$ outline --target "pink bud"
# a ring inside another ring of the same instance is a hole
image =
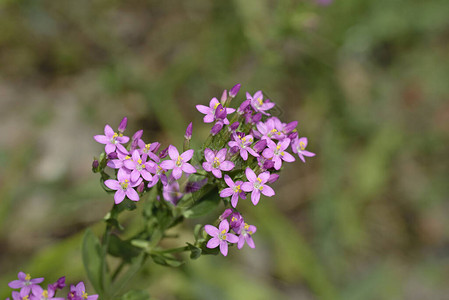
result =
[[[125,130],[127,126],[127,117],[124,117],[121,121],[118,127],[118,131],[121,133],[123,133]]]
[[[241,87],[241,84],[235,84],[237,85],[233,86],[229,92],[229,96],[232,98],[234,98],[237,94],[239,91]]]

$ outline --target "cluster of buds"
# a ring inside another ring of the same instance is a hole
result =
[[[21,289],[18,291],[12,291],[12,300],[49,300],[53,299],[58,300],[94,300],[98,299],[98,295],[90,295],[86,292],[84,283],[80,282],[76,285],[71,285],[67,297],[56,297],[57,291],[62,289],[66,286],[64,277],[59,278],[56,282],[48,285],[45,290],[40,284],[44,281],[44,277],[32,279],[30,275],[23,272],[18,272],[18,280],[13,280],[8,284],[11,289]]]
[[[226,206],[231,206],[217,220],[218,228],[212,225],[205,225],[204,230],[211,237],[207,242],[207,248],[218,248],[225,257],[228,252],[228,244],[236,244],[240,250],[246,242],[252,248],[256,247],[252,238],[256,230],[255,226],[247,224],[237,209],[239,199],[246,199],[249,195],[253,205],[258,205],[262,194],[271,198],[276,192],[269,186],[278,179],[283,163],[295,162],[295,157],[288,152],[289,148],[305,163],[305,157],[311,157],[316,155],[306,150],[307,138],[299,136],[296,128],[298,122],[283,123],[279,118],[270,115],[270,111],[275,106],[274,102],[264,98],[262,91],[258,91],[253,95],[247,93],[237,109],[229,107],[240,90],[240,84],[236,84],[228,93],[225,89],[219,101],[215,96],[210,101],[209,106],[196,105],[197,110],[204,115],[203,119],[204,123],[212,123],[211,133],[200,150],[189,149],[192,136],[192,122],[187,127],[182,154],[174,144],[161,150],[158,142],[146,143],[141,139],[143,131],[139,130],[130,138],[123,135],[127,121],[126,117],[122,120],[116,133],[108,124],[104,130],[104,135],[93,136],[96,141],[105,145],[102,162],[94,161],[93,170],[105,174],[101,165],[115,169],[115,178],[104,177],[104,185],[115,192],[115,203],[119,204],[126,198],[137,202],[144,193],[156,188],[158,197],[176,206],[180,203],[185,195],[199,192],[205,185],[217,188],[219,195]],[[187,178],[193,179],[183,188],[179,185],[183,174]]]

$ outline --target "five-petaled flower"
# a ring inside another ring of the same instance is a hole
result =
[[[208,107],[204,105],[196,105],[197,110],[205,115],[203,119],[204,123],[211,123],[216,119],[215,112],[220,103],[216,97],[212,98]],[[232,108],[226,108],[226,114],[230,114],[234,112],[236,110]],[[226,117],[223,121],[226,125],[230,123]]]
[[[25,293],[29,293],[31,289],[33,286],[37,286],[39,283],[43,282],[44,278],[38,278],[32,279],[30,275],[31,274],[26,274],[23,272],[19,272],[18,275],[18,280],[14,280],[10,282],[9,282],[8,286],[11,288],[16,289],[21,288],[21,291],[25,289]]]
[[[272,188],[265,184],[270,177],[270,173],[268,171],[264,172],[257,176],[251,168],[247,168],[245,172],[246,176],[249,181],[242,184],[242,190],[246,192],[252,192],[251,196],[252,204],[257,205],[260,199],[260,192],[266,196],[270,197],[276,194]]]
[[[150,168],[155,165],[155,163],[151,161],[146,162],[146,156],[142,156],[142,159],[140,156],[138,150],[134,150],[132,154],[131,159],[128,159],[124,161],[124,165],[127,169],[131,170],[130,178],[132,182],[136,182],[139,178],[140,176],[147,181],[152,181],[152,176],[149,171]]]
[[[254,151],[251,147],[252,144],[254,140],[253,136],[251,135],[241,136],[243,135],[238,133],[233,135],[234,139],[234,141],[232,141],[228,142],[228,146],[231,147],[236,147],[238,148],[240,152],[240,156],[246,161],[248,158],[248,151],[252,156],[257,157],[260,155]]]
[[[274,163],[274,167],[277,171],[281,168],[282,164],[282,160],[283,160],[287,162],[291,162],[295,161],[295,158],[289,153],[284,150],[287,149],[290,144],[290,139],[286,138],[281,141],[280,141],[276,144],[271,140],[267,140],[267,144],[268,148],[265,149],[262,153],[264,157],[268,159],[272,159]]]
[[[240,228],[237,229],[237,234],[239,234],[239,240],[237,244],[237,248],[240,249],[243,247],[245,242],[247,243],[250,248],[255,248],[255,245],[252,236],[256,231],[257,230],[256,226],[252,225],[248,225],[247,223],[242,223],[240,227]]]
[[[305,164],[305,160],[304,156],[308,157],[312,157],[315,156],[315,153],[305,150],[306,146],[307,148],[308,141],[306,137],[300,137],[302,138],[297,139],[299,138],[294,139],[291,146],[292,146],[292,151],[297,154],[298,154],[298,156]]]
[[[106,180],[104,183],[107,187],[113,190],[117,190],[114,196],[115,203],[117,204],[121,203],[124,199],[126,195],[130,200],[135,201],[139,201],[139,196],[137,192],[132,188],[138,186],[142,182],[142,178],[138,178],[137,182],[132,182],[129,174],[124,168],[118,170],[117,176],[117,180],[111,179]]]
[[[224,179],[226,183],[229,187],[224,189],[220,192],[220,197],[227,197],[232,196],[231,199],[231,205],[235,208],[238,202],[239,197],[243,199],[246,199],[246,195],[241,188],[243,181],[238,181],[234,182],[228,175],[224,175]]]
[[[105,125],[104,131],[105,135],[95,135],[94,138],[96,141],[102,144],[106,144],[105,149],[106,155],[115,151],[117,147],[123,147],[121,144],[127,143],[129,141],[129,137],[123,135],[121,132],[117,133],[112,129],[110,125]]]
[[[268,99],[264,101],[263,99],[263,95],[262,91],[258,91],[253,95],[255,96],[251,96],[248,92],[246,95],[247,99],[251,101],[251,105],[253,109],[257,112],[259,112],[266,115],[269,115],[266,111],[274,107],[275,105],[274,103],[269,101]]]
[[[70,300],[96,300],[98,299],[98,295],[88,295],[86,291],[85,290],[85,286],[83,282],[79,282],[76,286],[72,285],[71,286],[69,294],[67,299]]]
[[[227,220],[222,220],[217,228],[211,225],[205,225],[205,231],[212,237],[207,244],[207,248],[216,248],[218,245],[220,248],[220,252],[225,256],[227,256],[228,250],[228,243],[237,243],[239,239],[235,234],[228,233],[229,229],[229,224]]]
[[[189,174],[196,173],[196,169],[192,165],[187,162],[192,158],[194,151],[193,149],[188,150],[180,154],[175,146],[170,145],[168,149],[168,153],[171,160],[166,160],[160,163],[160,168],[169,170],[173,169],[172,175],[177,181],[182,175],[182,171]]]
[[[232,170],[235,166],[233,162],[226,160],[227,149],[225,148],[221,149],[216,153],[207,147],[204,152],[205,157],[206,161],[202,165],[204,170],[211,172],[215,177],[220,178],[222,177],[222,171],[228,171]]]

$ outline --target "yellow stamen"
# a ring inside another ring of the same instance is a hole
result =
[[[252,231],[248,231],[248,232],[251,236],[253,233]]]
[[[282,153],[281,151],[281,156],[284,156],[285,154],[284,150]]]
[[[262,98],[258,97],[260,98],[257,98],[257,100],[259,103],[259,105],[263,105],[263,103]]]
[[[222,230],[222,232],[220,233],[225,234],[226,232],[226,230]]]
[[[30,274],[26,274],[25,280],[27,281],[31,280],[31,278]]]
[[[145,146],[146,151],[147,150],[149,150],[151,146],[151,143],[147,144]]]
[[[82,297],[83,299],[87,299],[88,298],[88,294],[84,291],[82,293]]]
[[[140,158],[138,161],[138,164],[142,164],[142,160]]]
[[[244,223],[244,229],[247,230],[249,229],[249,225],[246,223]]]
[[[304,142],[300,142],[299,145],[301,150],[304,150],[305,149],[305,145]]]
[[[123,137],[123,134],[121,133],[117,136],[122,137]]]
[[[23,297],[22,300],[29,300],[29,296],[27,295]]]
[[[260,183],[263,181],[258,177],[256,180]]]
[[[126,160],[132,158],[130,156],[126,156],[125,159]]]
[[[218,107],[219,103],[217,103],[214,105],[214,109],[216,109]]]
[[[112,137],[114,139],[118,137],[118,134],[116,133],[114,133]]]
[[[48,291],[47,290],[43,290],[42,295],[44,298],[48,298]]]
[[[280,150],[281,146],[282,145],[277,145],[276,148],[278,150]]]

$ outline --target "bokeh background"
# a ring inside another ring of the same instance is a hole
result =
[[[194,105],[207,102],[236,83],[242,83],[242,92],[261,90],[279,105],[284,121],[299,120],[299,134],[309,137],[309,150],[317,153],[316,158],[288,165],[276,185],[277,197],[263,199],[257,207],[248,205],[243,209],[252,223],[257,224],[256,249],[232,250],[227,258],[207,255],[178,269],[166,268],[149,263],[131,285],[148,289],[155,299],[346,299],[449,299],[449,2],[445,0],[419,1],[397,0],[316,0],[290,1],[254,0],[211,1],[76,0],[1,0],[0,8],[0,297],[8,297],[7,285],[21,269],[52,281],[65,274],[69,283],[86,279],[80,255],[80,241],[85,228],[91,226],[99,233],[103,228],[102,218],[112,205],[112,198],[103,192],[90,168],[92,160],[103,149],[91,137],[101,133],[106,122],[116,127],[123,116],[129,117],[128,134],[143,127],[145,140],[180,146],[186,125],[194,120],[194,139],[199,144],[208,131]],[[177,229],[189,241],[193,222]]]

